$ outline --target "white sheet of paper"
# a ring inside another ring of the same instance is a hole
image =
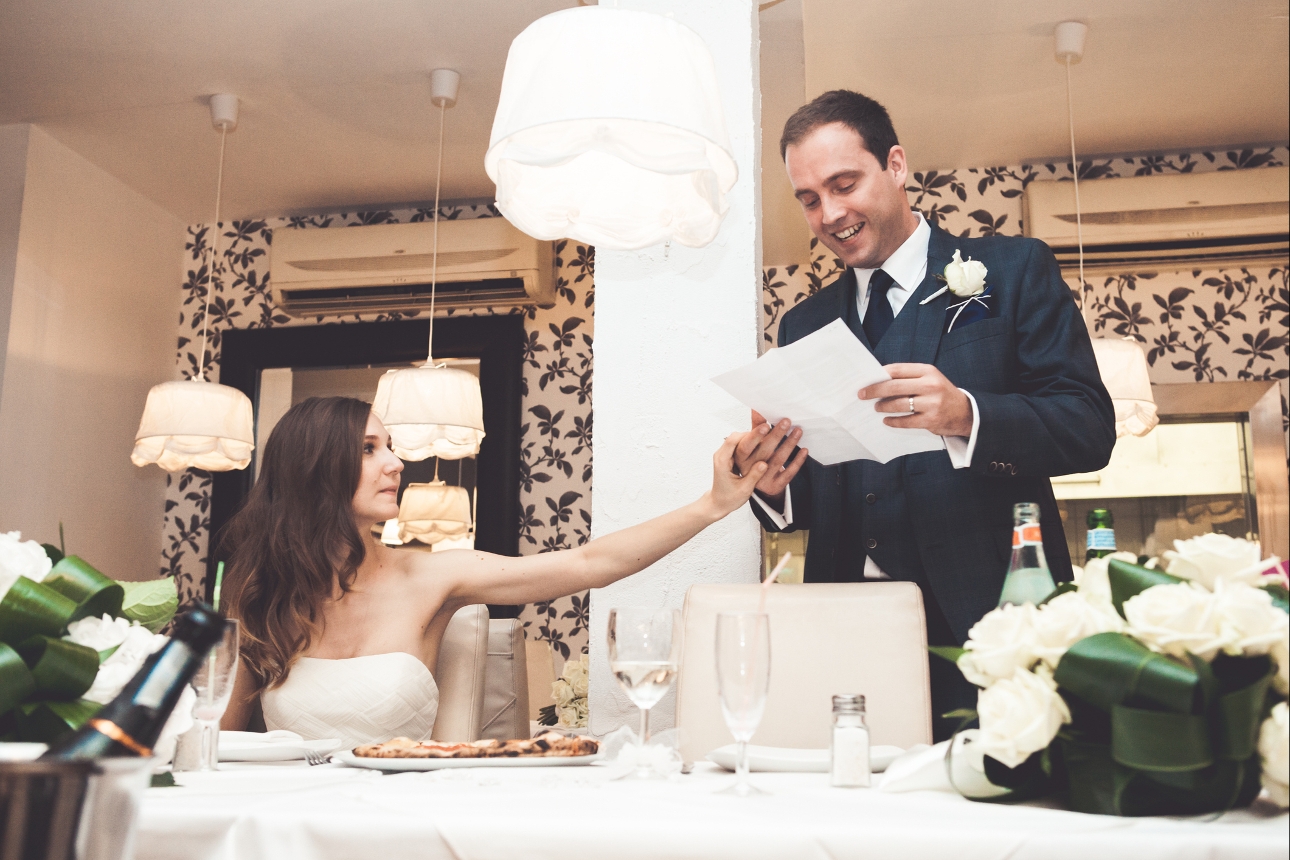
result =
[[[863,458],[885,463],[901,455],[944,449],[944,439],[924,429],[888,427],[882,420],[892,413],[877,413],[874,401],[860,401],[856,395],[859,389],[891,378],[870,351],[853,334],[841,318],[786,347],[770,350],[752,363],[715,377],[712,381],[774,424],[786,416],[804,431],[799,445],[808,449],[812,458],[825,466]]]

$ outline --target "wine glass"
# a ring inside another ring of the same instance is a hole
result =
[[[649,740],[649,711],[665,695],[677,672],[681,642],[681,616],[677,610],[655,610],[636,608],[610,609],[608,620],[608,650],[611,670],[631,700],[641,710],[640,743],[642,748]],[[633,775],[639,778],[658,776],[648,764],[642,764]]]
[[[737,744],[736,783],[719,792],[743,797],[768,793],[748,783],[749,768],[747,746],[762,718],[768,692],[770,663],[770,640],[768,614],[755,612],[739,612],[717,614],[715,647],[719,693],[723,717]]]
[[[193,678],[192,685],[196,693],[196,702],[193,709],[193,715],[201,730],[201,755],[198,771],[213,771],[218,769],[219,756],[218,752],[219,722],[229,703],[235,680],[239,654],[239,621],[231,619],[225,619],[222,639],[211,650]]]

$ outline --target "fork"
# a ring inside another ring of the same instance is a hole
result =
[[[305,760],[309,766],[316,766],[326,764],[331,762],[332,758],[330,753],[311,752],[305,753]]]

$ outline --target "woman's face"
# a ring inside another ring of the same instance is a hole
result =
[[[361,523],[373,523],[395,518],[399,514],[397,497],[403,463],[393,452],[390,446],[390,437],[380,420],[373,414],[369,414],[363,441],[362,470],[358,486],[352,502],[356,519]]]

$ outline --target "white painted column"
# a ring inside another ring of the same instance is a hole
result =
[[[759,40],[756,3],[748,0],[621,0],[618,6],[672,16],[699,33],[715,58],[725,118],[740,178],[729,196],[730,207],[717,238],[703,249],[659,246],[632,252],[598,251],[596,263],[593,538],[633,525],[696,499],[711,485],[711,455],[730,432],[748,427],[748,411],[710,382],[710,377],[756,358],[761,325],[760,152]],[[754,516],[744,507],[642,573],[592,594],[590,621],[590,729],[602,735],[624,724],[637,725],[637,712],[608,671],[606,623],[610,608],[628,606],[681,608],[689,585],[700,583],[758,582],[760,561],[759,531]],[[674,691],[652,710],[651,731],[674,725]]]

